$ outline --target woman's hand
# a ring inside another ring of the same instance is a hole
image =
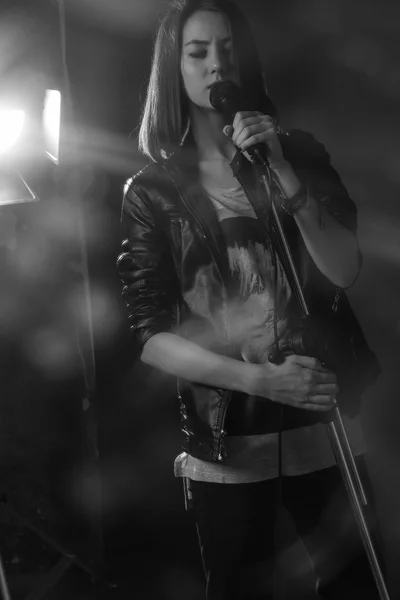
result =
[[[272,168],[277,168],[286,163],[283,154],[281,146],[273,119],[269,115],[265,115],[257,111],[241,111],[236,114],[232,125],[225,126],[223,130],[224,134],[231,138],[234,143],[241,151],[246,151],[257,143],[265,144],[267,148],[267,155]]]
[[[289,355],[281,365],[268,363],[264,365],[254,365],[257,369],[257,373],[253,380],[254,386],[250,393],[264,397],[280,403],[303,409],[315,411],[328,411],[335,407],[335,397],[339,391],[336,375],[322,366],[317,359],[305,356]]]

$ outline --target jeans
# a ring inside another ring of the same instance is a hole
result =
[[[206,580],[206,600],[249,600],[274,598],[270,575],[274,570],[274,530],[279,506],[282,502],[293,518],[297,531],[313,564],[316,581],[316,588],[307,598],[323,598],[327,600],[375,600],[379,598],[375,584],[341,478],[337,466],[305,475],[282,478],[280,488],[278,479],[246,484],[224,484],[189,481],[192,497],[192,508],[195,517]],[[370,502],[372,494],[363,464],[358,463],[359,470]]]

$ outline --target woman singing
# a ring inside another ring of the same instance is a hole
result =
[[[149,165],[125,183],[122,219],[126,237],[118,264],[131,328],[141,347],[141,361],[176,377],[186,451],[175,459],[175,475],[183,478],[188,504],[196,522],[207,584],[207,600],[266,598],[272,594],[268,580],[274,550],[273,531],[280,489],[314,565],[317,593],[327,598],[376,598],[375,587],[361,547],[322,419],[331,410],[340,391],[337,376],[314,357],[289,354],[278,365],[267,359],[277,340],[284,341],[297,314],[296,301],[264,214],[265,202],[259,183],[259,168],[248,159],[256,143],[268,159],[270,176],[280,191],[278,210],[283,214],[302,285],[310,300],[325,287],[339,291],[353,284],[361,265],[356,233],[357,211],[322,145],[309,134],[298,130],[284,132],[266,92],[260,60],[248,22],[230,0],[178,0],[171,4],[159,28],[139,135],[139,148],[150,160]],[[242,90],[245,105],[230,122],[210,104],[210,87],[221,80],[235,83]],[[357,415],[343,415],[354,453],[361,458],[366,449]]]

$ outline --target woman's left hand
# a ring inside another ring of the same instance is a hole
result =
[[[232,124],[224,127],[224,134],[231,138],[234,143],[241,151],[246,151],[257,143],[265,144],[267,148],[267,156],[272,168],[277,167],[286,162],[283,156],[282,149],[273,120],[269,115],[265,115],[257,111],[241,111],[236,114]]]

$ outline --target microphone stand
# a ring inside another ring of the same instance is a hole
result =
[[[332,419],[326,424],[327,432],[335,459],[340,471],[343,482],[351,504],[362,541],[378,591],[381,600],[390,600],[390,599],[364,513],[364,507],[368,507],[368,502],[354,458],[338,405],[336,404],[332,412]],[[292,290],[296,297],[303,317],[309,316],[309,311],[300,283],[288,243],[286,239],[274,201],[271,184],[271,173],[267,162],[256,149],[257,160],[263,165],[265,173],[261,177],[261,184],[271,209],[272,223],[275,229],[280,247],[285,259]]]

